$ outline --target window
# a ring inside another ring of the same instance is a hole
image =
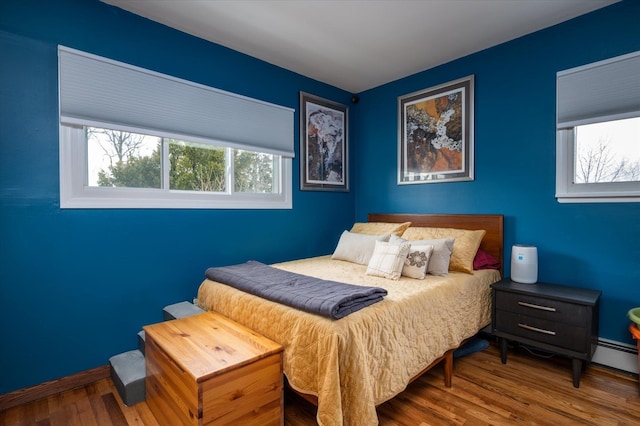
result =
[[[159,189],[221,193],[226,193],[228,188],[233,188],[233,192],[270,194],[278,191],[278,184],[274,180],[274,163],[279,162],[279,156],[178,140],[107,129],[83,127],[84,137],[81,143],[86,143],[87,156],[86,187]],[[228,163],[227,159],[232,157],[233,161]]]
[[[640,117],[630,119],[610,121],[579,126],[575,126],[575,160],[574,183],[579,184],[625,182],[640,182]]]
[[[640,51],[630,54],[560,72],[557,76],[556,196],[559,202],[640,202]]]
[[[193,142],[132,132],[86,126],[79,127],[61,126],[61,144],[70,155],[61,161],[61,179],[70,184],[61,188],[61,204],[68,208],[285,208],[274,205],[291,205],[291,200],[281,188],[285,185],[285,179],[291,180],[290,161],[288,166],[282,156],[202,143]]]
[[[60,83],[60,208],[292,208],[293,110],[243,97],[69,49],[59,47]]]

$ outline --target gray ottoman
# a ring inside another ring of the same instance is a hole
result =
[[[146,397],[145,379],[146,375],[145,359],[143,354],[138,350],[133,350],[113,356],[109,359],[111,375],[116,388],[124,403],[128,406],[144,401]]]
[[[181,318],[197,314],[204,312],[202,309],[189,302],[185,301],[166,306],[163,309],[163,317],[165,321]]]

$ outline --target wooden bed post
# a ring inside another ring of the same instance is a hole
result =
[[[453,361],[453,356],[454,350],[452,349],[445,353],[444,358],[443,367],[444,365],[444,382],[446,387],[451,388],[452,386]]]

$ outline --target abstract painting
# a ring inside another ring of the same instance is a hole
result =
[[[346,106],[305,93],[300,92],[300,111],[301,125],[300,148],[301,190],[336,191],[349,191],[348,176],[348,110]]]
[[[473,94],[474,90],[474,76],[469,76],[464,78],[409,94],[398,98],[399,116],[398,157],[398,184],[430,183],[474,180]]]

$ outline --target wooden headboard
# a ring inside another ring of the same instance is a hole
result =
[[[368,216],[368,222],[389,222],[394,223],[411,222],[413,226],[453,228],[472,230],[485,230],[486,233],[481,243],[480,248],[499,260],[501,265],[500,272],[502,276],[504,263],[503,254],[503,215],[441,214],[396,214],[370,213]]]

